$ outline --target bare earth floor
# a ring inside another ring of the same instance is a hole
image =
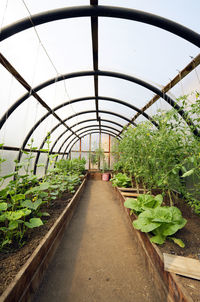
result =
[[[34,302],[94,302],[160,302],[155,291],[152,280],[146,271],[144,262],[132,233],[126,217],[122,210],[119,202],[114,196],[110,183],[99,181],[89,181],[73,218],[69,226],[66,230],[62,241],[46,274],[41,286],[36,294]]]

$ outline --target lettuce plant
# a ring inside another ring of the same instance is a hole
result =
[[[119,186],[117,187],[131,187],[131,178],[127,176],[128,175],[121,173],[116,174],[112,179],[111,177],[110,181],[111,181],[113,186],[115,187]]]
[[[163,207],[158,206],[158,207],[146,210],[138,215],[138,219],[133,222],[133,226],[137,229],[146,233],[151,232],[155,235],[150,239],[152,243],[163,244],[168,236],[172,236],[174,234],[180,229],[184,227],[187,221],[187,220],[183,218],[180,210],[176,207],[163,206]],[[183,247],[185,246],[182,240],[178,239],[174,237],[168,237],[180,246]]]
[[[131,198],[126,199],[124,206],[132,210],[137,214],[142,213],[142,212],[151,208],[155,208],[162,205],[163,199],[163,198],[161,194],[158,195],[154,197],[154,196],[146,194],[142,194],[138,196],[137,199]]]

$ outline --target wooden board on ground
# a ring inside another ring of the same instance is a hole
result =
[[[164,269],[167,271],[171,272],[188,277],[195,279],[200,280],[200,261],[198,260],[186,257],[173,255],[165,253],[163,253],[164,259]]]
[[[132,192],[137,191],[137,188],[127,188],[119,187],[117,188],[121,191],[125,191],[130,192],[128,191]],[[144,189],[139,189],[139,191],[144,192]]]
[[[137,197],[141,194],[130,192],[121,192],[122,195],[126,197],[128,196],[129,197]]]

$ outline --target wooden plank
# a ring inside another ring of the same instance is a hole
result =
[[[121,193],[123,196],[136,197],[140,195],[141,194],[129,192],[121,192]]]
[[[188,277],[195,279],[200,280],[200,261],[198,260],[186,257],[173,255],[165,253],[163,253],[164,259],[164,269],[169,272],[171,272]]]
[[[137,188],[128,188],[118,187],[119,190],[122,191],[132,192],[137,191]],[[144,189],[139,189],[139,191],[144,192]]]

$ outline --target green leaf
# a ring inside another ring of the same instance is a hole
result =
[[[18,228],[18,221],[14,220],[15,221],[10,221],[9,224],[8,228],[9,230],[13,230],[17,228]]]
[[[163,235],[168,236],[175,234],[178,230],[184,227],[187,221],[185,220],[187,219],[182,218],[182,219],[179,224],[175,223],[177,224],[169,224],[167,225],[166,223],[165,228],[163,232]]]
[[[18,194],[14,196],[12,196],[12,198],[15,202],[21,200],[25,199],[25,194]]]
[[[158,235],[151,237],[150,241],[157,244],[163,244],[165,241],[166,237],[159,234],[160,235]]]
[[[174,243],[175,243],[181,247],[182,248],[186,247],[185,246],[184,242],[180,239],[173,237],[169,237],[170,239],[174,241]]]
[[[192,169],[188,171],[182,175],[183,179],[185,177],[187,177],[193,174],[195,170],[193,169],[195,168]]]
[[[32,218],[28,221],[30,222],[25,222],[24,224],[29,228],[33,228],[38,227],[42,225],[43,225],[43,223],[41,219],[39,218]]]
[[[38,199],[34,202],[33,202],[30,200],[26,200],[22,202],[21,201],[21,206],[34,210],[37,210],[38,208],[43,202],[41,199]]]
[[[50,185],[50,183],[46,182],[42,183],[40,186],[40,190],[45,190],[49,189]]]
[[[159,195],[156,195],[154,199],[157,203],[156,204],[156,208],[157,206],[161,206],[161,205],[163,201],[163,196],[161,194],[157,194]],[[155,206],[154,205],[154,207],[155,207]]]
[[[151,220],[147,218],[143,218],[139,216],[142,214],[139,215],[137,220],[133,221],[133,225],[136,229],[140,230],[145,233],[150,232],[157,228],[161,225],[160,223],[156,223],[149,221]],[[144,213],[143,211],[142,215]]]
[[[10,177],[11,177],[17,173],[12,173],[8,175],[2,176],[2,179],[6,179]]]
[[[4,202],[1,202],[0,205],[0,211],[4,211],[7,210],[8,206],[8,204]]]
[[[124,206],[127,208],[137,211],[137,212],[141,210],[141,207],[140,207],[138,202],[137,199],[129,198],[124,202]]]
[[[40,212],[36,214],[38,215],[37,216],[41,217],[43,216],[47,217],[51,215],[50,214],[46,212]]]

